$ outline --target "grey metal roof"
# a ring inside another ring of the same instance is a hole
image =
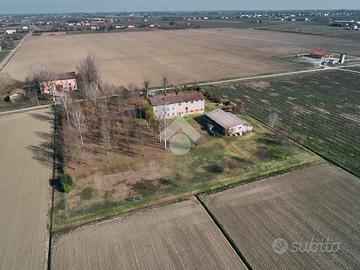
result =
[[[251,126],[249,123],[244,120],[241,119],[235,115],[231,113],[223,111],[222,109],[216,109],[212,111],[205,114],[207,117],[214,121],[219,125],[226,129],[227,130],[230,128],[241,125],[246,126]]]

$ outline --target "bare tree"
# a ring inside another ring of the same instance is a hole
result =
[[[112,149],[112,133],[111,135],[112,129],[112,119],[110,111],[110,109],[106,103],[105,105],[101,107],[101,132],[103,140],[107,154],[109,161],[111,163],[110,152]]]
[[[90,101],[96,108],[97,104],[97,101],[100,94],[100,87],[98,84],[94,83],[89,83],[91,84],[85,83],[83,87],[84,87],[82,91],[86,99]]]
[[[86,88],[91,85],[95,85],[99,86],[101,81],[99,69],[94,56],[90,55],[89,55],[81,61],[77,67],[79,90],[83,92],[84,95],[86,96],[84,92],[82,91],[86,91]]]
[[[146,96],[147,97],[148,97],[148,93],[150,86],[150,81],[146,79],[145,79],[143,83],[143,88],[145,92]]]
[[[50,94],[52,94],[54,100],[54,98],[56,89],[55,87],[55,83],[53,79],[54,77],[54,73],[50,71],[47,70],[44,65],[37,64],[32,67],[32,75],[34,86],[35,86],[33,90],[36,98],[37,103],[39,106],[39,102],[37,93],[38,91],[42,91],[46,89],[48,90]]]
[[[83,136],[83,130],[85,127],[86,120],[85,116],[82,111],[81,107],[78,103],[77,105],[73,106],[70,112],[70,119],[71,123],[78,131],[79,136],[81,144],[82,149],[84,145]]]
[[[169,83],[169,81],[166,75],[164,74],[162,78],[162,84],[163,90],[163,94],[166,95],[166,91]]]
[[[66,114],[66,118],[69,123],[69,113],[72,102],[72,99],[69,93],[65,92],[64,95],[60,96],[59,100],[60,104],[60,105],[65,113]]]

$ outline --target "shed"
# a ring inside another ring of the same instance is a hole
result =
[[[330,55],[327,51],[319,50],[314,50],[316,51],[311,52],[310,57],[318,59],[320,59],[324,57],[326,57]]]
[[[209,129],[216,128],[222,133],[225,135],[230,136],[241,136],[245,133],[252,130],[252,126],[246,121],[229,112],[226,112],[221,109],[217,109],[212,111],[205,114],[206,115]]]

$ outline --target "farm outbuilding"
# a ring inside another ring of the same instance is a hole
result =
[[[207,118],[208,126],[210,130],[214,128],[218,130],[223,134],[229,136],[241,136],[247,132],[252,131],[252,127],[249,123],[233,114],[229,112],[226,112],[221,109],[217,109],[212,111],[205,114]]]
[[[310,57],[318,59],[323,59],[321,58],[328,57],[330,55],[329,52],[321,50],[316,50],[312,52],[311,51]]]
[[[3,100],[14,103],[19,102],[20,102],[26,98],[26,90],[17,88],[9,93],[9,95]]]

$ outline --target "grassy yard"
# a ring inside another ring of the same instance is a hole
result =
[[[201,135],[200,143],[196,145],[185,155],[173,155],[170,150],[164,150],[161,145],[154,141],[145,146],[145,152],[138,156],[130,156],[112,152],[110,162],[105,154],[87,154],[86,164],[79,165],[75,170],[68,167],[67,172],[71,174],[75,183],[73,190],[66,199],[66,211],[64,207],[64,196],[61,192],[56,194],[55,220],[55,229],[61,229],[97,219],[124,213],[155,204],[181,199],[192,194],[221,188],[235,183],[253,180],[317,162],[321,162],[321,159],[284,139],[272,133],[257,122],[245,115],[239,115],[253,125],[253,131],[242,137],[213,137],[209,135],[202,125],[203,115],[185,118]],[[214,104],[207,105],[207,110],[213,109]]]
[[[9,53],[9,51],[0,51],[0,63]]]

